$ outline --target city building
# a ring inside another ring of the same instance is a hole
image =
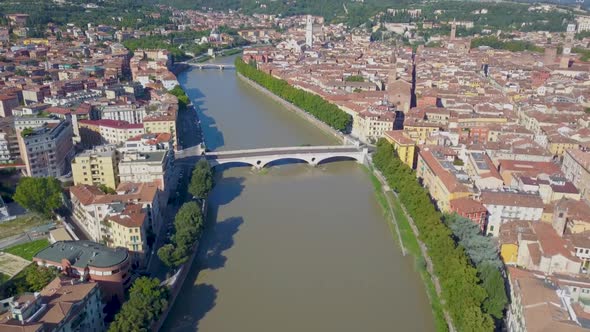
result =
[[[146,253],[148,249],[147,240],[147,215],[141,205],[135,204],[129,204],[124,206],[122,211],[107,216],[106,221],[108,225],[106,235],[110,246],[128,248],[133,266],[144,266]]]
[[[123,121],[127,122],[131,124],[138,124],[142,123],[144,118],[146,115],[146,111],[144,107],[138,107],[134,105],[128,105],[112,105],[106,106],[99,110],[101,119],[106,120]]]
[[[444,212],[451,212],[450,201],[465,197],[469,197],[473,195],[468,186],[467,187],[468,179],[467,174],[456,167],[453,162],[456,156],[452,154],[445,154],[445,150],[434,147],[427,147],[420,150],[418,154],[417,165],[416,169],[418,177],[422,179],[423,185],[428,189],[431,196],[435,201],[440,210]]]
[[[395,112],[391,111],[377,111],[368,110],[358,113],[354,119],[352,134],[357,137],[362,141],[367,142],[375,142],[384,135],[385,132],[393,130],[395,118]]]
[[[19,106],[19,101],[17,96],[13,94],[0,94],[0,117],[8,117],[13,115],[12,110]]]
[[[515,268],[509,267],[508,272],[509,289],[511,302],[507,312],[507,325],[508,331],[521,332],[561,331],[566,332],[582,332],[587,330],[579,325],[575,317],[570,314],[574,312],[567,305],[569,301],[551,280],[545,280],[532,273]]]
[[[38,293],[25,293],[1,302],[8,302],[8,309],[0,315],[0,331],[57,331],[61,332],[80,331],[104,331],[106,327],[105,323],[104,304],[101,299],[101,292],[97,283],[77,280],[61,276],[54,279]]]
[[[508,191],[481,191],[481,202],[486,208],[488,212],[488,219],[487,234],[496,237],[499,235],[500,227],[504,222],[515,220],[540,221],[542,217],[543,213],[544,204],[540,196],[536,194]]]
[[[0,164],[11,164],[16,163],[20,158],[20,153],[16,129],[15,131],[13,119],[9,117],[10,118],[0,118]]]
[[[39,252],[33,257],[33,261],[41,266],[52,266],[56,267],[66,275],[73,278],[82,278],[91,280],[97,282],[101,288],[104,301],[109,302],[116,296],[121,303],[125,300],[124,293],[125,289],[131,285],[131,275],[130,271],[131,259],[127,250],[123,248],[110,248],[98,243],[80,240],[82,241],[59,241],[52,244]]]
[[[78,122],[81,141],[84,146],[93,146],[107,143],[110,144],[121,144],[131,138],[135,137],[144,133],[144,128],[142,123],[132,124],[125,121],[111,120],[106,120],[79,120]]]
[[[127,152],[120,161],[118,167],[118,172],[121,182],[148,183],[156,183],[161,191],[166,191],[166,185],[169,183],[173,165],[174,155],[171,150],[159,150],[150,152]]]
[[[112,189],[116,188],[119,182],[118,175],[118,169],[119,155],[114,145],[97,146],[89,150],[84,151],[76,155],[71,165],[73,178],[75,185],[83,184],[90,185],[104,185]]]
[[[384,138],[391,144],[392,144],[400,160],[410,167],[414,169],[414,165],[416,156],[416,146],[414,141],[405,135],[402,130],[394,130],[392,131],[386,131],[384,134]]]
[[[480,202],[468,197],[464,197],[456,199],[450,201],[450,211],[456,213],[465,218],[469,219],[479,226],[482,233],[485,232],[486,225],[487,219],[487,210],[484,205]]]
[[[590,199],[590,152],[585,152],[575,149],[570,149],[565,152],[561,169],[565,177],[574,184],[575,187],[579,190],[581,195],[587,199]]]
[[[162,211],[166,203],[160,190],[157,183],[130,183],[122,182],[116,189],[116,194],[107,194],[103,192],[96,186],[84,185],[77,185],[70,188],[70,193],[73,213],[73,217],[78,226],[93,240],[98,242],[107,240],[108,231],[107,226],[104,221],[108,216],[118,214],[123,210],[126,204],[140,204],[144,210],[147,216],[147,229],[157,233],[162,223]]]
[[[26,172],[28,176],[39,177],[48,176],[59,177],[67,174],[70,169],[70,162],[74,153],[72,137],[73,137],[73,130],[70,122],[62,120],[57,123],[45,123],[40,126],[31,128],[26,128],[19,132],[17,136],[21,157],[25,164],[26,168]]]

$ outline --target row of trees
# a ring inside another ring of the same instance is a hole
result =
[[[444,216],[444,223],[450,228],[457,243],[464,248],[473,265],[477,268],[478,275],[481,281],[481,284],[486,291],[487,296],[482,305],[483,309],[493,317],[498,320],[502,320],[508,301],[507,294],[503,277],[501,271],[503,264],[499,257],[498,246],[495,240],[482,234],[480,227],[469,219],[460,216],[456,214]]]
[[[504,41],[494,36],[487,36],[475,38],[471,40],[471,48],[476,48],[480,46],[487,46],[496,49],[500,49],[507,50],[512,52],[527,51],[538,52],[540,53],[544,51],[544,49],[540,47],[536,46],[532,43],[524,41],[512,40],[508,40]]]
[[[186,110],[188,105],[190,102],[189,98],[183,89],[180,85],[176,85],[173,89],[168,92],[170,93],[177,97],[178,99],[179,110],[182,111]]]
[[[293,87],[287,81],[275,78],[273,76],[259,70],[254,66],[243,62],[241,58],[237,58],[235,62],[236,68],[239,73],[261,85],[276,95],[309,113],[321,121],[335,129],[343,132],[349,130],[352,120],[351,116],[346,113],[333,104],[328,102],[319,96]]]
[[[109,332],[146,331],[151,330],[151,325],[157,321],[167,307],[169,294],[167,287],[160,285],[160,281],[156,278],[140,277],[133,284],[129,292],[129,299],[123,305],[121,309],[109,327]]]
[[[471,264],[463,247],[455,243],[451,230],[441,221],[442,217],[441,213],[436,210],[427,192],[416,179],[414,172],[397,157],[392,145],[381,139],[378,143],[373,159],[375,166],[382,172],[391,188],[397,192],[401,201],[414,221],[420,233],[420,240],[427,246],[429,255],[432,262],[434,273],[440,282],[442,302],[449,313],[457,330],[462,331],[494,331],[494,322],[488,309],[484,304],[488,296],[478,277],[477,271]]]
[[[163,263],[172,268],[175,268],[185,263],[190,257],[193,246],[201,236],[204,224],[204,220],[200,206],[195,201],[191,201],[184,204],[176,214],[174,223],[175,229],[175,233],[172,237],[171,242],[161,247],[157,252],[158,256]],[[205,159],[201,159],[197,164],[192,174],[188,190],[194,197],[205,198],[213,186],[213,176],[212,171],[208,163]]]

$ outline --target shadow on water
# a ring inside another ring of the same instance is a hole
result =
[[[188,296],[191,298],[199,298],[195,306],[175,306],[174,308],[179,316],[176,320],[175,325],[170,327],[168,331],[198,331],[200,320],[205,317],[205,315],[215,307],[218,291],[213,285],[207,284],[199,284],[186,291],[183,289],[183,295]]]
[[[207,114],[208,109],[203,107],[205,103],[206,96],[200,88],[186,86],[186,82],[184,82],[184,88],[186,93],[195,107],[199,118],[202,131],[202,136],[207,138],[205,143],[209,150],[214,150],[225,145],[223,133],[218,128],[215,119]]]
[[[205,269],[214,270],[224,267],[228,258],[222,253],[231,248],[234,244],[234,235],[239,231],[239,227],[244,223],[243,218],[239,217],[232,217],[211,226],[206,235],[204,252],[199,257],[199,267],[201,270]]]
[[[245,177],[233,177],[221,178],[221,175],[217,175],[215,180],[217,184],[214,188],[209,197],[209,210],[210,220],[216,220],[218,207],[224,205],[228,204],[240,195],[244,189]],[[216,167],[216,174],[220,174],[219,170]]]
[[[216,223],[210,222],[205,231],[199,251],[198,256],[196,257],[189,275],[183,285],[181,292],[163,329],[166,331],[193,331],[198,330],[200,321],[215,307],[218,296],[219,290],[210,284],[202,283],[197,283],[199,273],[204,270],[215,270],[224,267],[227,261],[227,257],[223,253],[234,245],[234,237],[243,223],[243,218],[239,217],[232,217]],[[188,306],[183,304],[193,303],[196,305]]]

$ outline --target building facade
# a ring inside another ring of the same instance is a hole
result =
[[[68,173],[70,169],[70,162],[74,153],[72,137],[73,137],[73,131],[70,122],[62,120],[58,123],[47,123],[35,128],[26,128],[18,133],[17,137],[22,160],[24,161],[26,168],[27,176],[40,177],[48,176],[59,177]]]
[[[119,182],[118,175],[118,166],[119,155],[114,145],[104,145],[95,147],[93,149],[87,150],[77,155],[72,162],[72,172],[75,185],[83,184],[90,185],[104,185],[112,189],[116,188]]]

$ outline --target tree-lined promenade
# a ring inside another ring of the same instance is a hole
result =
[[[109,328],[110,332],[125,331],[147,331],[158,321],[162,319],[162,315],[173,300],[168,288],[160,285],[160,281],[156,278],[149,278],[143,277],[136,280],[131,288],[128,299],[123,305],[121,310],[115,317],[114,321]],[[159,249],[157,254],[161,261],[172,270],[175,270],[183,264],[188,263],[192,253],[198,244],[203,232],[204,220],[201,206],[195,200],[190,200],[182,205],[175,216],[174,225],[175,230],[170,242]],[[213,186],[213,173],[206,160],[201,158],[193,170],[188,190],[191,195],[204,201]]]
[[[414,171],[402,162],[397,156],[392,145],[381,139],[373,158],[375,166],[385,177],[390,187],[396,192],[419,231],[419,239],[426,245],[433,268],[433,272],[440,283],[441,295],[444,307],[451,316],[454,326],[459,331],[493,331],[495,327],[494,319],[501,320],[507,301],[503,282],[498,268],[497,251],[471,227],[462,219],[455,217],[446,217],[447,225],[443,221],[443,215],[436,209],[427,192],[417,180]],[[483,251],[478,249],[483,245]]]
[[[349,129],[352,123],[352,117],[333,104],[325,100],[320,96],[295,88],[285,81],[274,77],[257,69],[254,65],[247,64],[240,58],[236,58],[235,64],[237,72],[257,83],[276,95],[285,100],[300,108],[331,127],[341,132],[344,132]]]

